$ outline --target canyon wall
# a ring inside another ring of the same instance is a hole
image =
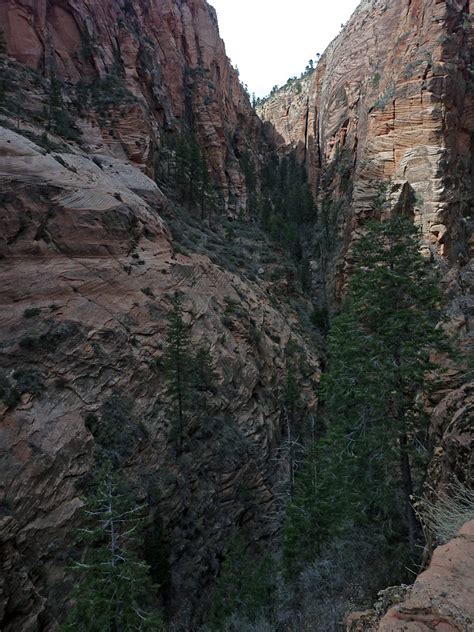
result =
[[[340,295],[344,282],[348,247],[361,221],[380,212],[380,185],[386,182],[388,202],[399,212],[411,214],[422,229],[428,251],[464,268],[472,254],[472,234],[474,119],[474,76],[472,15],[474,6],[469,0],[405,0],[401,1],[364,0],[339,35],[326,50],[310,77],[292,84],[264,102],[259,111],[260,116],[274,127],[279,146],[295,147],[304,161],[320,211],[322,243],[315,245],[324,252],[312,262],[316,280],[329,276],[329,296]],[[465,268],[460,274],[471,277]],[[334,233],[328,241],[328,231]]]
[[[190,630],[208,613],[213,582],[235,533],[243,533],[254,550],[267,551],[281,525],[281,503],[286,490],[285,458],[279,449],[284,433],[281,405],[290,360],[298,366],[298,379],[306,384],[307,406],[314,409],[319,363],[311,340],[289,299],[309,310],[309,303],[287,282],[283,256],[250,219],[235,219],[247,209],[247,189],[240,159],[251,154],[257,164],[262,146],[261,126],[227,58],[218,33],[215,11],[203,0],[46,1],[0,0],[0,346],[0,627],[4,632],[54,630],[63,618],[72,583],[71,560],[81,552],[75,545],[83,501],[99,453],[104,450],[118,462],[135,498],[149,507],[148,538],[167,568],[161,593],[162,605],[171,616],[176,630]],[[194,350],[207,349],[215,375],[211,390],[195,393],[195,412],[187,423],[181,451],[172,438],[163,356],[167,344],[168,316],[174,298],[180,301]],[[193,136],[204,155],[222,206],[185,209],[176,201],[173,180],[177,171],[177,148],[170,141]],[[156,183],[157,163],[164,167],[163,186]]]
[[[8,52],[13,58],[47,78],[56,78],[64,82],[64,89],[86,112],[79,122],[85,143],[95,152],[107,152],[118,158],[127,158],[153,175],[154,165],[170,133],[181,131],[193,135],[205,150],[209,168],[226,206],[234,213],[246,210],[247,198],[245,180],[239,160],[246,153],[259,154],[260,124],[239,81],[237,71],[231,66],[219,35],[215,10],[203,0],[113,0],[56,1],[0,0],[0,26],[5,38]],[[79,95],[74,95],[74,87],[79,87]]]
[[[312,263],[313,293],[316,303],[331,310],[337,309],[351,269],[351,247],[367,219],[393,213],[408,215],[422,230],[424,255],[437,263],[448,298],[446,327],[459,343],[459,358],[472,359],[474,352],[473,250],[474,162],[474,2],[467,0],[364,0],[321,58],[310,76],[290,82],[257,108],[281,154],[294,150],[306,169],[318,210]],[[378,627],[371,612],[351,617],[347,630],[370,630],[427,629],[439,625],[447,629],[472,629],[471,591],[467,570],[472,561],[472,522],[457,540],[435,552],[430,568],[418,578],[406,601],[390,611]],[[437,357],[438,363],[448,365],[443,386],[427,405],[432,409],[431,437],[435,452],[428,475],[429,485],[443,495],[455,477],[471,486],[474,482],[473,441],[473,388],[469,362],[455,366],[445,357]]]
[[[473,133],[471,35],[468,2],[365,2],[321,59],[313,74],[264,104],[260,114],[275,126],[264,131],[226,56],[213,9],[203,0],[0,0],[0,25],[7,52],[0,52],[0,627],[6,632],[54,630],[62,619],[73,580],[69,570],[82,499],[106,436],[137,499],[147,504],[170,574],[163,589],[163,607],[173,615],[175,630],[189,630],[206,616],[212,585],[236,531],[245,532],[256,551],[267,551],[279,530],[289,469],[281,444],[286,432],[282,404],[289,371],[295,371],[311,420],[319,376],[318,340],[300,317],[311,312],[283,252],[261,232],[252,217],[247,183],[249,167],[257,172],[273,142],[283,151],[294,148],[306,167],[319,210],[312,262],[315,296],[328,305],[341,293],[350,259],[350,243],[360,220],[379,211],[380,181],[390,181],[389,198],[401,212],[412,213],[424,231],[428,252],[445,261],[451,294],[451,322],[466,342],[471,313],[468,222],[472,199]],[[211,401],[190,421],[181,453],[170,438],[169,404],[162,362],[167,339],[167,318],[174,298],[180,300],[194,349],[208,348],[216,376]],[[471,412],[462,386],[438,403],[436,432],[445,443],[437,461],[441,470],[464,471],[471,454],[462,431]],[[200,208],[184,209],[177,201],[171,176],[177,176],[177,138],[193,138],[201,149],[219,202],[208,210],[212,195],[206,193]]]

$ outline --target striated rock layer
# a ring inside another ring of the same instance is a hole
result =
[[[231,66],[219,35],[215,10],[203,0],[122,0],[46,1],[0,0],[0,28],[4,33],[8,54],[48,78],[62,80],[73,104],[78,87],[82,116],[78,124],[83,130],[85,142],[95,151],[110,153],[119,158],[128,158],[152,175],[168,133],[175,131],[193,132],[206,153],[209,168],[222,197],[232,212],[246,211],[247,195],[245,179],[239,160],[247,152],[258,155],[260,124],[239,81],[237,71]]]
[[[474,344],[474,269],[473,265],[474,223],[474,47],[474,0],[363,0],[339,35],[330,45],[309,77],[291,82],[259,107],[258,111],[282,153],[294,148],[305,165],[319,211],[312,259],[313,291],[316,302],[332,310],[342,294],[351,268],[351,245],[360,233],[364,220],[390,212],[408,215],[422,229],[425,255],[437,261],[449,299],[447,327],[460,344],[461,355],[472,356]],[[453,475],[474,483],[472,461],[468,455],[472,439],[472,423],[464,423],[472,414],[472,396],[465,382],[473,381],[469,370],[457,371],[451,367],[446,377],[446,386],[434,402],[433,437],[438,448],[432,470],[432,481],[441,487]],[[444,394],[448,399],[439,401]]]
[[[219,226],[247,209],[247,189],[241,160],[259,162],[261,124],[226,57],[213,10],[204,0],[126,0],[44,1],[0,0],[0,23],[9,56],[0,51],[0,627],[4,632],[54,630],[63,618],[73,579],[69,571],[84,493],[94,468],[96,452],[105,441],[119,463],[135,497],[150,508],[149,544],[168,568],[161,578],[163,602],[177,630],[190,630],[208,614],[213,582],[237,530],[260,553],[269,548],[279,527],[287,477],[285,457],[279,449],[284,434],[281,404],[291,355],[298,368],[309,408],[314,408],[319,366],[312,344],[284,293],[298,291],[275,282],[265,262],[260,265],[253,222],[238,224],[253,248],[249,267],[242,263],[244,237],[225,237],[238,266],[231,272],[208,257],[223,232]],[[162,357],[166,342],[167,316],[174,297],[180,298],[194,348],[207,347],[217,377],[206,410],[200,399],[179,453],[171,436]],[[176,209],[176,140],[181,134],[194,139],[203,152],[221,204],[210,213],[206,208]],[[163,217],[176,218],[177,213],[195,223],[209,248],[201,254],[187,254],[177,246]],[[164,188],[156,185],[157,165],[165,170]],[[250,263],[263,271],[249,275]]]
[[[473,265],[474,149],[474,2],[470,0],[364,0],[336,39],[330,45],[309,77],[289,83],[257,109],[282,153],[295,149],[306,167],[313,194],[319,206],[312,265],[314,298],[321,305],[333,310],[342,295],[351,267],[351,247],[366,219],[391,213],[408,215],[422,229],[425,255],[437,260],[449,301],[445,326],[459,343],[459,359],[474,357],[474,269]],[[473,628],[471,572],[474,556],[471,525],[461,538],[436,551],[430,569],[419,578],[408,601],[390,612],[381,625],[380,630],[469,630]],[[474,485],[472,369],[455,367],[445,358],[436,358],[439,363],[448,365],[444,387],[433,397],[431,435],[435,450],[429,473],[429,485],[442,494],[455,478],[468,485]],[[376,630],[371,611],[351,620],[351,630]]]
[[[474,10],[473,0],[364,0],[340,34],[327,49],[309,79],[293,83],[265,102],[259,109],[260,116],[274,126],[279,143],[296,147],[304,160],[320,210],[322,256],[316,256],[313,266],[316,282],[329,275],[329,296],[340,293],[345,277],[347,247],[361,221],[379,211],[380,183],[388,183],[387,198],[398,212],[411,214],[422,229],[429,249],[454,263],[465,266],[472,255],[472,208],[474,200],[472,169],[474,162],[474,75],[472,14]]]
[[[290,340],[305,366],[309,406],[319,374],[318,363],[296,314],[272,293],[270,282],[255,282],[214,265],[207,256],[179,254],[172,246],[168,230],[158,214],[167,204],[155,183],[129,163],[103,155],[99,166],[80,151],[51,155],[16,132],[0,127],[0,181],[2,185],[0,293],[0,493],[0,618],[2,631],[53,629],[61,615],[71,582],[66,570],[78,523],[83,481],[94,465],[94,437],[86,420],[93,414],[105,425],[105,409],[112,411],[112,428],[106,429],[137,497],[148,501],[163,538],[156,544],[166,550],[171,575],[167,589],[168,606],[177,616],[178,629],[188,629],[209,607],[207,587],[211,584],[236,529],[250,530],[252,542],[269,543],[279,526],[277,508],[280,480],[277,449],[282,436],[280,402],[285,384]],[[180,297],[195,348],[202,344],[209,348],[217,376],[210,411],[195,419],[187,431],[184,453],[177,455],[169,433],[169,415],[160,360],[165,346],[168,311],[174,296]]]

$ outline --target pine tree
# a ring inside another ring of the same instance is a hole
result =
[[[171,403],[172,428],[171,437],[176,440],[177,451],[181,449],[183,434],[189,414],[191,387],[193,380],[192,370],[193,366],[193,357],[190,349],[191,345],[188,327],[184,322],[182,308],[179,300],[174,299],[168,318],[168,327],[166,347],[164,355],[164,363],[167,394]]]
[[[237,533],[231,540],[214,589],[213,600],[209,619],[211,630],[228,630],[228,620],[233,615],[238,615],[241,621],[248,623],[254,623],[260,616],[269,614],[273,603],[276,590],[276,570],[274,560],[268,555],[261,557],[254,556],[249,552],[242,534]]]
[[[193,365],[192,384],[194,389],[201,392],[206,391],[213,391],[216,377],[213,367],[213,361],[208,347],[204,346],[199,346],[197,349],[193,359]]]
[[[394,546],[407,541],[413,552],[419,533],[410,498],[423,477],[424,465],[420,456],[427,453],[427,418],[419,401],[420,395],[427,391],[431,372],[430,352],[442,344],[442,337],[436,327],[442,297],[430,266],[419,254],[419,232],[408,219],[395,218],[384,222],[371,222],[366,225],[366,233],[353,249],[354,270],[340,313],[334,318],[328,339],[329,365],[322,383],[326,432],[313,448],[300,481],[297,497],[288,517],[286,534],[287,550],[305,556],[309,550],[315,555],[324,541],[357,525],[377,524]]]
[[[152,607],[153,598],[157,593],[157,587],[152,584],[148,565],[140,559],[137,553],[142,544],[143,507],[137,506],[125,491],[117,474],[108,461],[101,469],[98,475],[94,491],[86,500],[84,511],[86,526],[79,531],[80,538],[88,546],[83,561],[75,563],[74,569],[81,578],[72,593],[73,606],[62,629],[66,632],[97,632],[148,631],[158,632],[164,630],[161,617],[157,609]]]

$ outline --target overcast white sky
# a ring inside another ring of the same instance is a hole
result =
[[[242,83],[248,84],[249,92],[261,96],[267,95],[275,84],[283,85],[290,76],[301,74],[310,59],[315,59],[317,53],[322,53],[333,38],[339,33],[341,24],[346,22],[361,0],[208,0],[214,6],[218,14],[220,33],[225,42],[227,54],[239,69]]]

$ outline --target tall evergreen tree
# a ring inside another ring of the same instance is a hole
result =
[[[193,381],[192,369],[194,364],[188,327],[184,322],[182,308],[178,299],[174,299],[168,318],[168,327],[166,347],[164,355],[164,363],[167,394],[171,402],[172,428],[171,437],[175,439],[178,451],[181,449],[183,434],[189,411],[191,388]]]
[[[441,344],[441,335],[435,327],[440,317],[441,294],[430,266],[419,254],[419,231],[406,218],[396,218],[383,222],[371,222],[366,225],[366,233],[353,249],[354,270],[340,313],[334,318],[329,338],[329,366],[323,380],[324,416],[327,432],[316,444],[300,482],[299,495],[289,513],[286,535],[287,550],[296,555],[309,541],[314,554],[322,542],[354,524],[363,525],[378,524],[392,543],[408,542],[412,550],[417,541],[418,527],[410,499],[424,474],[420,454],[426,453],[427,419],[419,400],[428,387],[428,379],[431,371],[430,352]]]
[[[87,548],[83,561],[76,563],[74,567],[81,579],[72,592],[73,606],[63,627],[64,632],[117,632],[148,631],[158,632],[164,630],[160,614],[152,604],[158,588],[152,584],[148,565],[140,559],[137,550],[142,544],[143,507],[137,506],[125,491],[117,473],[113,471],[109,461],[100,470],[94,491],[86,500],[84,511],[86,526],[78,532]]]

